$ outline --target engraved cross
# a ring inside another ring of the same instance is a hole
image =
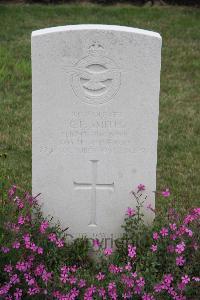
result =
[[[107,190],[114,191],[114,181],[113,183],[103,184],[97,183],[97,168],[98,160],[90,160],[90,161],[92,164],[92,183],[82,183],[74,182],[75,191],[76,190],[89,190],[87,189],[91,190],[91,217],[90,221],[88,225],[91,226],[97,226],[96,221],[96,191],[99,190]]]

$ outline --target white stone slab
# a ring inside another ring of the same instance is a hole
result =
[[[69,232],[74,238],[86,234],[92,238],[106,238],[117,237],[121,231],[120,227],[123,221],[126,208],[135,204],[130,195],[130,191],[134,189],[140,182],[149,188],[147,192],[156,190],[156,173],[160,75],[161,53],[161,38],[158,33],[132,28],[120,26],[100,25],[73,25],[39,30],[32,33],[32,82],[33,100],[32,173],[33,193],[42,193],[45,214],[50,214],[61,221],[62,225],[69,227]],[[145,211],[145,220],[150,221],[153,217],[150,211]],[[151,193],[148,200],[154,208],[154,194]]]

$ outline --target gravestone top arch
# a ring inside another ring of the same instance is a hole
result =
[[[141,34],[161,39],[161,37],[159,33],[152,31],[135,28],[126,26],[113,25],[95,24],[82,24],[78,25],[75,25],[59,26],[47,28],[36,30],[32,32],[32,37],[50,33],[56,33],[70,31],[89,30],[103,30],[110,31],[127,32],[137,34]]]

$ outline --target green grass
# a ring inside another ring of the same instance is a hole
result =
[[[0,157],[0,178],[14,182],[27,189],[31,189],[31,75],[30,42],[31,31],[41,28],[68,24],[91,23],[100,23],[132,26],[160,32],[163,38],[160,107],[158,152],[157,185],[158,189],[169,186],[182,204],[187,207],[200,205],[200,77],[200,10],[192,8],[176,7],[153,7],[115,6],[105,7],[89,5],[65,5],[57,6],[27,5],[0,5],[0,146],[0,154],[7,153],[7,158]]]

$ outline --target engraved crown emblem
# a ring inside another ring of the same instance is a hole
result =
[[[96,41],[94,42],[89,46],[88,51],[89,53],[94,55],[95,54],[102,54],[102,53],[104,49],[104,47],[98,42]]]

